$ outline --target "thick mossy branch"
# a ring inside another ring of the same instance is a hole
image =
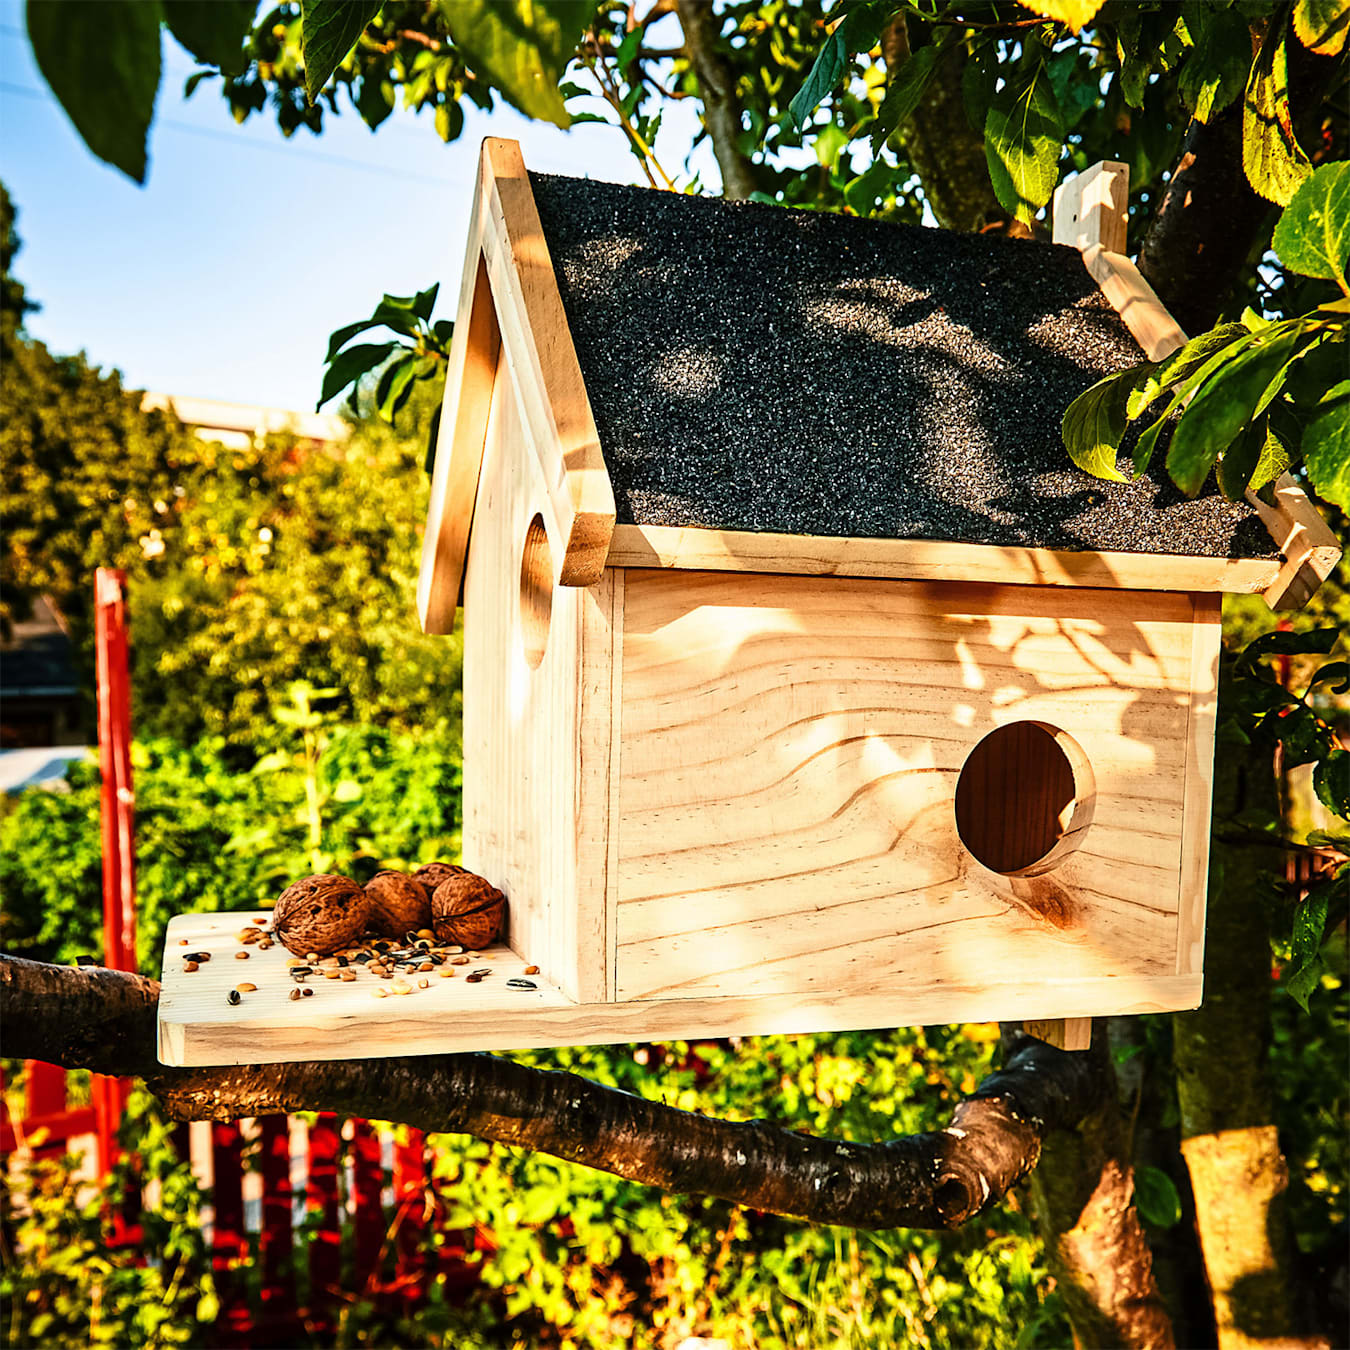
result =
[[[529,1068],[497,1055],[474,1054],[172,1070],[155,1059],[157,981],[102,969],[52,966],[0,955],[0,1015],[5,1025],[7,1054],[106,1073],[141,1077],[175,1119],[228,1119],[311,1109],[400,1122],[431,1132],[456,1132],[539,1151],[671,1191],[714,1195],[758,1210],[857,1228],[955,1228],[997,1201],[1036,1165],[1047,1132],[1072,1128],[1098,1101],[1103,1082],[1089,1055],[1065,1053],[1032,1038],[1017,1038],[1006,1065],[957,1106],[948,1128],[880,1143],[858,1144],[809,1136],[763,1121],[729,1122],[670,1107],[571,1075]]]

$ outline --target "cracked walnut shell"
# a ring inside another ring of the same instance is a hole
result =
[[[319,874],[304,878],[290,885],[277,900],[273,910],[273,930],[276,937],[292,952],[299,956],[316,953],[321,956],[331,954],[351,944],[365,929],[370,911],[370,901],[364,890],[353,881],[335,874]]]
[[[432,922],[437,938],[442,942],[458,944],[470,950],[481,950],[493,942],[501,929],[506,903],[503,894],[484,879],[462,869],[458,875],[448,877],[437,886],[432,895]]]

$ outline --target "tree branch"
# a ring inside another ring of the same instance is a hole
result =
[[[953,1229],[996,1202],[1036,1165],[1047,1132],[1072,1128],[1098,1101],[1105,1086],[1089,1055],[1063,1052],[1030,1037],[1017,1038],[1006,1065],[957,1106],[946,1130],[864,1145],[808,1136],[762,1120],[738,1122],[706,1118],[563,1073],[532,1069],[498,1056],[475,1054],[173,1070],[155,1060],[157,981],[95,967],[59,967],[0,955],[0,1016],[6,1027],[6,1053],[104,1073],[140,1076],[174,1119],[227,1119],[311,1109],[401,1122],[429,1132],[457,1132],[535,1150],[668,1190],[711,1195],[763,1211],[850,1227]]]
[[[752,163],[738,146],[743,132],[740,106],[736,96],[734,71],[718,50],[719,22],[713,12],[712,0],[678,0],[676,6],[685,39],[685,49],[698,82],[704,108],[704,117],[722,177],[723,195],[729,199],[746,199],[757,189]]]

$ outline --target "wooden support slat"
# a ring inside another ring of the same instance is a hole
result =
[[[1055,194],[1054,242],[1079,248],[1087,268],[1151,362],[1160,361],[1186,344],[1187,336],[1128,257],[1124,256],[1128,179],[1127,165],[1104,160],[1062,184]],[[1296,481],[1287,473],[1276,483],[1272,505],[1248,491],[1247,498],[1264,523],[1283,560],[1273,577],[1260,588],[1268,605],[1279,612],[1303,607],[1339,562],[1342,552],[1338,539]],[[1216,589],[1208,586],[1187,586],[1194,591]],[[1223,586],[1223,591],[1248,588]]]
[[[1285,559],[1279,573],[1263,594],[1271,610],[1284,611],[1302,608],[1334,569],[1342,556],[1340,541],[1293,478],[1286,473],[1274,484],[1273,503],[1268,504],[1255,493],[1248,493],[1248,497]]]

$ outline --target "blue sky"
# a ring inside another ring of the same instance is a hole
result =
[[[629,182],[640,181],[640,171],[617,130],[588,123],[566,132],[524,119],[505,106],[487,115],[468,108],[464,133],[447,147],[437,138],[430,121],[399,110],[373,135],[351,111],[326,119],[322,137],[300,130],[288,142],[264,114],[236,127],[215,87],[206,83],[190,101],[180,93],[193,61],[167,36],[146,187],[139,187],[89,154],[44,84],[27,45],[20,2],[0,0],[0,174],[17,206],[23,247],[14,271],[43,310],[28,319],[28,330],[58,352],[85,351],[96,364],[121,369],[130,387],[305,410],[314,407],[329,332],[370,312],[381,293],[407,294],[440,280],[443,289],[436,317],[453,317],[478,145],[486,134],[519,139],[530,168]],[[668,165],[679,164],[691,130],[676,126],[663,133]]]

